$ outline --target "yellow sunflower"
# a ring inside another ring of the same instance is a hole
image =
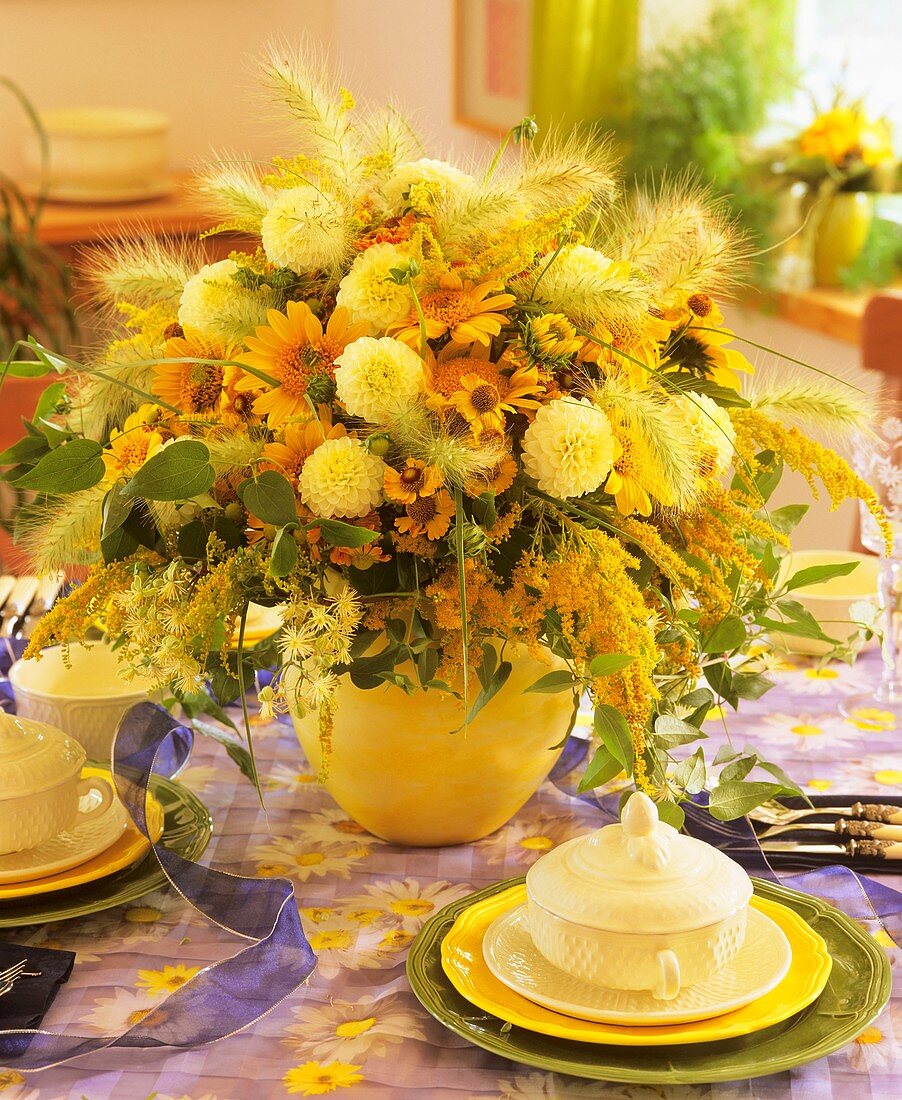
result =
[[[738,372],[754,374],[754,367],[740,351],[726,347],[734,338],[735,334],[728,328],[705,324],[704,326],[688,325],[671,346],[665,366],[673,368],[681,367],[708,378],[718,385],[736,390],[741,389]]]
[[[614,459],[613,466],[605,484],[605,491],[614,496],[618,511],[626,517],[635,513],[648,517],[652,511],[652,496],[656,494],[660,500],[660,485],[655,485],[654,470],[646,449],[638,435],[629,431],[628,426],[612,424],[615,436],[621,447],[620,455]]]
[[[516,300],[513,295],[506,293],[495,294],[496,284],[491,281],[477,285],[471,281],[463,281],[457,274],[449,273],[441,278],[438,288],[423,295],[419,301],[425,320],[426,335],[430,339],[436,339],[448,333],[457,344],[466,345],[476,342],[488,346],[492,337],[499,334],[506,318],[498,311],[510,308]],[[407,318],[390,326],[386,332],[415,348],[419,347],[421,336],[419,317],[414,309]]]
[[[151,389],[154,394],[187,415],[211,414],[218,408],[223,391],[226,368],[218,363],[198,363],[186,361],[192,359],[220,360],[234,360],[239,353],[239,346],[187,330],[185,335],[172,337],[165,342],[164,351],[166,362],[155,365]]]
[[[422,461],[408,457],[404,468],[400,471],[390,467],[386,468],[384,480],[385,495],[389,499],[402,504],[411,504],[419,498],[431,496],[441,486],[443,479],[441,472],[435,467],[428,466]]]
[[[347,345],[369,331],[365,323],[351,324],[349,311],[343,307],[335,308],[324,331],[321,323],[304,302],[288,302],[284,313],[274,310],[267,312],[268,325],[256,328],[256,336],[247,338],[248,353],[240,357],[240,361],[276,379],[280,385],[271,388],[263,382],[264,390],[254,401],[253,411],[266,418],[270,428],[277,428],[291,418],[308,410],[307,392],[315,402],[330,401],[334,393],[335,360]],[[237,392],[250,392],[261,389],[261,379],[248,371],[235,385]]]
[[[508,376],[496,367],[496,376],[492,379],[486,378],[483,373],[471,372],[460,377],[460,388],[450,396],[449,401],[468,422],[475,436],[479,436],[484,429],[504,429],[504,413],[537,409],[541,403],[532,396],[543,391],[536,366],[519,366]]]
[[[201,967],[187,967],[181,963],[175,966],[165,966],[160,970],[138,970],[139,980],[135,983],[137,988],[143,988],[155,993],[172,992],[184,985],[200,971]]]
[[[426,535],[430,540],[436,540],[446,534],[455,511],[454,504],[450,494],[445,490],[440,490],[430,496],[420,498],[405,506],[405,515],[396,519],[395,525],[401,533],[416,536]]]
[[[603,374],[615,372],[628,379],[633,387],[645,387],[652,373],[658,369],[660,360],[660,343],[670,337],[671,325],[665,320],[648,314],[640,324],[634,325],[617,321],[599,321],[591,331],[602,343],[586,338],[578,357],[580,361],[596,363]]]
[[[145,404],[127,418],[121,431],[115,428],[111,430],[109,443],[102,456],[106,470],[104,482],[112,485],[120,476],[131,478],[145,462],[156,453],[171,433],[164,428],[165,413],[159,406]]]
[[[517,463],[510,454],[506,452],[495,465],[468,479],[464,487],[469,496],[479,496],[487,492],[501,493],[510,488],[517,474]]]

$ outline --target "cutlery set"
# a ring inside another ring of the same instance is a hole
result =
[[[819,806],[794,808],[770,801],[748,815],[755,826],[762,850],[767,853],[860,857],[883,861],[902,861],[902,807],[896,805],[855,802],[847,806]],[[833,835],[833,842],[809,836],[799,840],[785,838],[790,833],[828,833]],[[829,821],[807,819],[830,817]],[[757,826],[768,826],[761,831]]]
[[[0,574],[0,638],[28,637],[38,619],[50,609],[62,589],[65,579],[61,572],[42,578],[25,575],[16,577],[11,574]]]

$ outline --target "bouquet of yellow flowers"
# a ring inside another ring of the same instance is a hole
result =
[[[832,571],[794,575],[781,567],[801,506],[767,507],[784,463],[825,486],[834,505],[858,495],[880,514],[872,493],[837,454],[802,429],[848,434],[865,427],[870,410],[855,388],[801,376],[742,388],[753,372],[714,300],[735,281],[743,244],[716,203],[683,183],[628,197],[619,190],[609,148],[594,137],[536,137],[531,119],[512,129],[491,163],[468,170],[424,156],[408,121],[392,110],[363,113],[307,59],[274,49],[263,65],[266,81],[295,123],[295,152],[262,170],[238,160],[215,163],[197,181],[226,230],[251,239],[247,247],[210,264],[198,243],[127,242],[99,252],[90,263],[98,298],[122,324],[114,340],[83,364],[29,341],[30,354],[6,364],[11,373],[57,372],[23,438],[2,457],[9,481],[36,494],[19,525],[38,569],[88,565],[87,578],[38,625],[30,650],[86,638],[99,621],[118,647],[124,673],[146,676],[193,718],[245,697],[258,669],[276,670],[259,693],[261,711],[316,712],[326,774],[339,686],[349,678],[357,689],[456,699],[464,730],[508,682],[516,650],[556,661],[528,690],[592,699],[597,741],[582,787],[596,786],[623,772],[658,801],[664,818],[679,825],[682,799],[712,785],[711,812],[730,818],[793,784],[750,750],[706,762],[701,748],[686,757],[710,708],[760,696],[769,686],[766,632],[827,637],[791,592]],[[251,647],[244,636],[253,603],[279,607],[281,629]],[[758,764],[769,770],[768,782],[746,780]]]
[[[833,190],[889,190],[897,161],[893,147],[891,126],[886,119],[870,117],[861,101],[847,101],[839,91],[830,108],[820,113],[801,131],[774,153],[778,159],[777,172],[802,181],[812,188],[825,186]]]

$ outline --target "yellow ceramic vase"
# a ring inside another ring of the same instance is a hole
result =
[[[868,192],[839,192],[826,201],[818,225],[814,248],[814,275],[818,286],[840,286],[840,272],[855,261],[864,247],[873,217],[873,195]]]
[[[549,653],[546,663],[522,653],[515,656],[510,679],[463,732],[452,732],[462,724],[461,704],[450,695],[431,690],[407,695],[394,684],[368,690],[357,689],[345,675],[339,687],[324,787],[348,815],[373,834],[396,843],[415,846],[441,846],[472,842],[496,830],[517,812],[547,776],[562,751],[559,746],[569,732],[575,715],[571,692],[523,694],[543,674],[566,666]],[[301,746],[314,770],[319,771],[322,760],[318,716],[313,713],[293,721]]]

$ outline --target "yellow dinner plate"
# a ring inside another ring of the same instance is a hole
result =
[[[62,890],[101,879],[137,862],[149,851],[151,845],[132,823],[127,828],[111,846],[85,862],[55,874],[21,883],[10,883],[0,886],[0,900],[12,900]],[[156,842],[162,834],[164,825],[163,806],[151,795],[147,795],[147,821],[150,834]],[[85,767],[82,771],[82,777],[100,776],[110,780],[110,770],[97,767]]]
[[[833,964],[824,942],[801,917],[783,905],[754,896],[750,904],[778,924],[792,947],[793,961],[785,978],[772,990],[747,1006],[714,1018],[689,1023],[647,1026],[612,1025],[576,1019],[538,1005],[508,988],[491,973],[483,957],[483,936],[497,917],[526,901],[526,887],[522,884],[473,904],[459,916],[442,942],[442,967],[454,988],[471,1003],[505,1021],[541,1034],[584,1042],[628,1046],[658,1046],[709,1042],[750,1034],[786,1020],[813,1002],[823,992]]]

